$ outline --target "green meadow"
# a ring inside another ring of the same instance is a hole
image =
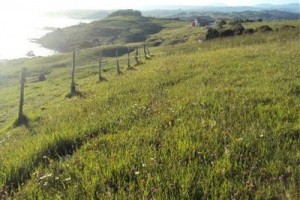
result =
[[[151,57],[145,60],[141,54],[141,63],[137,64],[131,56],[132,70],[127,70],[126,54],[122,56],[120,63],[122,74],[117,76],[115,59],[111,57],[104,58],[110,62],[104,65],[103,74],[104,81],[98,81],[98,61],[101,47],[79,50],[76,54],[76,86],[78,94],[70,98],[66,96],[70,93],[72,57],[71,52],[52,56],[8,61],[0,63],[0,199],[176,199],[300,199],[300,26],[299,21],[276,21],[246,24],[243,26],[253,28],[266,24],[274,28],[273,32],[258,32],[254,34],[215,39],[199,43],[198,39],[204,37],[206,29],[202,28],[192,28],[189,23],[177,22],[169,23],[159,32],[148,38],[150,44],[158,41],[162,45],[150,47]],[[24,112],[29,122],[18,127],[14,125],[17,118],[18,110],[21,69],[27,67]],[[39,82],[38,77],[41,73],[45,74],[47,80]],[[292,29],[280,29],[285,25],[292,25],[297,27]]]

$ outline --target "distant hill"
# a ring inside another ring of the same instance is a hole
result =
[[[195,16],[202,15],[210,15],[211,17],[218,18],[222,17],[225,18],[261,18],[264,20],[270,20],[293,19],[300,19],[300,3],[294,3],[292,4],[275,5],[269,4],[263,4],[252,6],[226,6],[222,5],[220,6],[171,6],[155,7],[155,9],[150,10],[150,9],[142,11],[144,16],[148,16],[168,18],[174,18],[189,19]]]
[[[285,11],[299,13],[300,5],[299,3],[292,3],[290,4],[282,4],[278,5],[270,4],[263,4],[251,6],[227,6],[222,4],[214,6],[183,6],[185,5],[177,6],[171,6],[173,5],[164,6],[148,7],[143,13],[144,15],[148,15],[152,12],[157,12],[157,10],[161,10],[168,11],[174,10],[193,11],[201,11],[222,12],[235,12],[252,11],[273,10]]]
[[[260,9],[276,10],[292,12],[299,13],[300,11],[300,4],[298,3],[294,3],[290,4],[277,5],[267,4],[262,4],[254,6],[252,7]]]
[[[159,32],[162,28],[160,24],[157,19],[155,19],[144,17],[139,13],[139,15],[135,12],[131,15],[127,13],[122,13],[126,16],[122,16],[118,11],[114,13],[111,13],[110,16],[100,21],[95,21],[89,24],[82,24],[66,28],[56,30],[52,32],[47,34],[36,42],[47,48],[62,52],[70,51],[75,48],[87,48],[104,45],[113,44],[121,44],[125,43],[138,42],[146,40],[148,34],[153,34]]]
[[[153,6],[141,9],[144,16],[161,17],[168,17],[176,15],[179,13],[185,12],[189,13],[194,12],[201,12],[210,13],[214,12],[223,13],[242,12],[249,11],[253,11],[259,12],[269,10],[275,10],[279,11],[297,13],[299,18],[300,7],[300,3],[292,3],[290,4],[283,4],[279,5],[267,4],[262,4],[251,6],[227,6],[223,4],[217,4],[214,6]],[[72,18],[77,19],[99,19],[97,20],[104,19],[115,11],[109,10],[66,10],[68,11],[51,12],[47,14],[54,16],[60,16]],[[285,19],[291,19],[290,15],[287,13],[282,17],[289,16]],[[292,18],[295,19],[295,17]]]
[[[245,9],[244,11],[236,11],[239,9],[235,8],[233,9],[226,7],[227,8],[222,11],[218,9],[214,10],[188,10],[179,9],[181,10],[159,10],[147,11],[143,12],[143,15],[148,16],[152,16],[166,18],[194,19],[194,17],[202,15],[209,16],[216,19],[225,18],[240,18],[244,19],[248,18],[253,19],[257,19],[259,18],[265,20],[282,20],[284,19],[289,20],[293,20],[300,19],[300,17],[299,13],[290,12],[277,10],[249,10]],[[227,10],[231,10],[230,12]]]

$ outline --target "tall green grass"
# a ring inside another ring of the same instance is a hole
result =
[[[221,39],[199,44],[194,43],[154,49],[154,53],[166,52],[166,55],[155,56],[130,71],[123,70],[122,76],[117,76],[115,69],[107,71],[104,75],[107,81],[97,83],[97,64],[83,51],[80,57],[82,62],[77,73],[77,86],[82,95],[70,99],[65,97],[69,89],[70,59],[68,54],[59,57],[56,63],[65,63],[57,68],[51,58],[30,60],[29,70],[32,74],[48,68],[47,82],[27,82],[25,112],[31,120],[27,126],[10,128],[8,123],[12,123],[18,96],[17,75],[20,68],[10,69],[5,68],[3,72],[12,76],[10,83],[1,87],[1,104],[7,110],[3,115],[8,120],[4,124],[6,128],[1,129],[0,136],[5,140],[0,145],[0,185],[3,191],[9,191],[12,198],[21,199],[228,199],[298,199],[299,193],[300,127],[299,72],[299,30],[289,31]],[[37,67],[45,61],[45,68]]]

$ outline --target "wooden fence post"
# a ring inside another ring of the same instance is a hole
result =
[[[137,47],[138,49],[138,58],[140,62],[140,56],[141,56],[140,52],[139,47]]]
[[[144,56],[146,60],[147,58],[146,45],[145,43],[143,47],[144,49]]]
[[[128,63],[127,61],[128,67],[127,65],[127,70],[130,70],[131,66],[130,65],[130,47],[128,45],[128,61],[127,59]]]
[[[72,71],[72,76],[71,89],[71,93],[69,94],[74,95],[76,92],[75,77],[75,67],[76,63],[75,56],[75,49],[73,52],[73,56]]]
[[[149,56],[151,55],[149,50],[148,43],[147,44],[146,48],[147,46],[147,52]]]
[[[138,57],[139,53],[139,47],[137,47],[136,50],[135,59],[136,63],[139,63],[139,55]]]
[[[102,81],[102,51],[100,51],[99,65],[99,81]]]
[[[118,56],[118,49],[116,49],[116,60],[117,74],[120,75],[121,74],[120,69],[119,61]]]
[[[26,68],[23,68],[22,74],[21,77],[21,84],[20,97],[19,106],[18,121],[21,121],[23,118],[24,117],[23,112],[24,96],[25,81],[26,75]]]

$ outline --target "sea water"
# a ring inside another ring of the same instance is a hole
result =
[[[91,20],[87,20],[73,19],[65,17],[59,16],[50,15],[46,13],[41,13],[29,11],[22,11],[18,10],[14,11],[0,12],[0,60],[7,59],[14,59],[28,57],[33,56],[46,56],[54,54],[56,52],[42,47],[38,44],[32,41],[35,39],[41,38],[43,36],[47,33],[56,29],[57,28],[61,28],[78,24],[91,22]]]

